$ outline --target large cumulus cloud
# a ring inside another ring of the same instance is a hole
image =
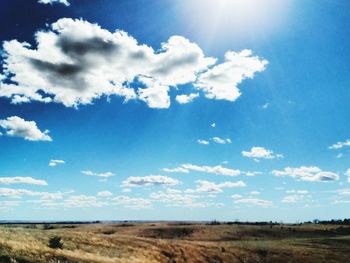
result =
[[[125,101],[136,99],[143,101],[151,108],[168,108],[172,102],[168,92],[172,88],[177,88],[177,95],[183,95],[181,84],[192,84],[192,88],[201,91],[208,99],[222,99],[234,101],[241,95],[237,85],[247,78],[252,78],[256,72],[264,71],[267,61],[253,55],[248,49],[238,53],[230,51],[225,54],[225,63],[217,64],[217,58],[206,57],[198,45],[181,36],[171,36],[167,42],[162,43],[159,50],[155,50],[150,46],[139,44],[135,38],[120,30],[113,32],[103,29],[99,25],[90,23],[86,21],[63,18],[54,23],[46,30],[38,31],[35,35],[36,46],[14,40],[4,42],[3,81],[0,77],[0,96],[10,98],[12,103],[27,103],[32,101],[51,102],[61,103],[68,107],[75,107],[81,104],[90,104],[95,99],[105,96],[117,95],[123,97]]]

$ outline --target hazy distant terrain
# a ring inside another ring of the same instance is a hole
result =
[[[144,223],[125,222],[123,223],[86,224],[71,225],[67,224],[58,224],[50,225],[46,224],[0,225],[0,262],[38,263],[57,262],[176,262],[209,262],[213,263],[228,262],[349,262],[350,252],[350,226],[315,224],[289,225],[250,225],[230,223],[213,224],[168,222]],[[62,248],[49,248],[49,241],[57,237]]]

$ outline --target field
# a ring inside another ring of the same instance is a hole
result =
[[[72,224],[18,224],[5,224],[0,226],[0,262],[24,263],[75,262],[103,262],[107,263],[116,262],[162,262],[177,263],[208,262],[212,263],[229,262],[316,262],[350,262],[350,226],[315,224],[285,225],[262,225],[227,223],[216,224],[175,222],[162,222],[146,223],[124,222],[120,223]],[[62,249],[49,247],[49,240],[53,237],[61,238]]]

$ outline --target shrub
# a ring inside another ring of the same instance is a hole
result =
[[[44,230],[48,230],[53,229],[55,228],[50,224],[44,224],[43,227]]]
[[[63,248],[63,244],[61,240],[61,237],[57,236],[54,236],[49,239],[49,244],[47,245],[51,248],[56,249],[61,249]]]

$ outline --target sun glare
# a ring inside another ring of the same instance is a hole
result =
[[[287,17],[287,13],[290,8],[292,0],[207,0],[191,0],[191,1],[182,1],[182,7],[185,13],[187,21],[198,30],[205,31],[208,33],[215,32],[215,34],[226,33],[234,33],[238,37],[243,34],[248,34],[261,33],[266,34],[281,27]]]

